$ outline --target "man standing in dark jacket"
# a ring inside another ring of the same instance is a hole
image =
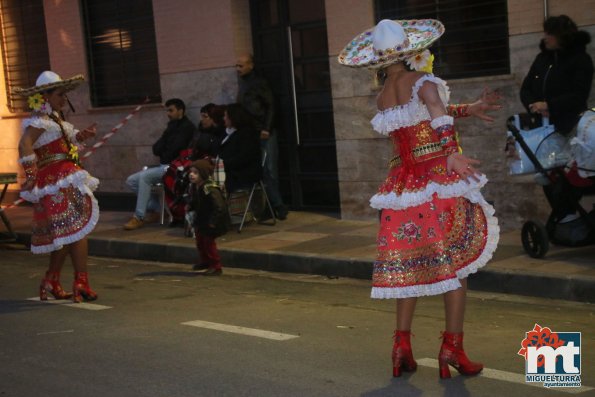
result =
[[[154,155],[160,158],[160,165],[147,168],[128,177],[126,183],[137,195],[137,202],[134,216],[124,226],[124,230],[134,230],[149,222],[154,221],[158,218],[158,201],[156,197],[152,197],[151,190],[151,185],[161,182],[164,175],[169,165],[179,154],[183,150],[187,148],[195,130],[195,126],[185,115],[185,105],[182,100],[175,98],[164,102],[169,120],[167,127],[160,138],[155,142],[152,148]]]
[[[267,153],[266,161],[263,168],[263,179],[268,197],[276,213],[277,219],[284,220],[287,216],[287,209],[283,202],[279,189],[278,172],[278,138],[273,128],[274,116],[274,100],[272,91],[265,79],[257,75],[254,71],[254,63],[252,54],[244,54],[237,59],[236,68],[239,78],[239,87],[237,100],[255,119],[256,127],[260,132],[261,146]]]
[[[541,51],[536,57],[529,71],[522,84],[520,95],[522,102],[528,111],[548,117],[559,133],[568,134],[578,122],[581,113],[586,110],[593,76],[593,62],[586,50],[586,46],[590,41],[590,34],[585,31],[579,31],[576,24],[566,15],[548,17],[544,23],[544,37],[540,44]]]

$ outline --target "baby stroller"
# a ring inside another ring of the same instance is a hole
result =
[[[535,115],[521,114],[510,117],[507,122],[509,136],[506,149],[507,156],[513,159],[510,164],[510,173],[514,175],[535,173],[535,181],[543,186],[544,192],[552,210],[545,224],[532,219],[524,223],[521,234],[523,247],[529,256],[536,258],[543,258],[549,249],[549,242],[565,246],[583,246],[595,243],[595,208],[588,212],[580,204],[581,197],[595,193],[595,111],[591,110],[585,112],[578,124],[576,137],[569,139],[555,132],[553,125],[549,125],[548,120]]]

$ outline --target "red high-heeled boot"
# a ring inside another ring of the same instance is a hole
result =
[[[74,294],[64,291],[59,281],[60,277],[60,272],[53,272],[47,271],[44,278],[41,281],[39,289],[40,299],[44,301],[48,299],[48,291],[53,295],[55,299],[59,300],[64,299],[70,299]]]
[[[464,351],[463,346],[463,333],[451,333],[444,331],[442,335],[443,340],[438,358],[439,364],[439,374],[442,379],[451,377],[449,365],[453,366],[462,375],[475,375],[482,371],[483,367],[483,363],[474,362],[470,361]]]
[[[88,272],[75,272],[75,279],[73,283],[73,302],[77,303],[81,302],[83,298],[86,301],[93,301],[98,298],[97,294],[90,288],[88,278]]]
[[[393,377],[401,377],[401,371],[414,372],[417,368],[417,364],[413,357],[410,340],[411,332],[409,331],[403,331],[395,330],[394,337],[394,342],[392,354],[393,368]]]

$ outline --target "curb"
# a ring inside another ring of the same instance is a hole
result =
[[[323,255],[295,253],[284,253],[276,251],[253,251],[229,248],[220,248],[219,251],[223,262],[227,267],[279,272],[323,275],[330,278],[345,277],[371,280],[373,265],[371,261],[351,258],[345,259]],[[595,303],[595,279],[574,278],[570,276],[560,277],[552,277],[527,273],[501,271],[484,268],[469,276],[469,289],[472,290],[529,296],[591,303]],[[196,259],[196,250],[194,246],[171,244],[160,244],[97,238],[89,238],[89,255],[94,256],[164,262],[194,264]],[[30,234],[18,232],[18,242],[30,245]]]

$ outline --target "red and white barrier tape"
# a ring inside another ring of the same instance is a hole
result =
[[[130,113],[118,124],[111,129],[110,132],[104,135],[99,142],[96,143],[85,151],[85,153],[80,157],[81,161],[82,161],[92,155],[98,148],[102,146],[121,128],[133,117],[134,117],[149,100],[148,98],[142,103],[144,104],[139,105]],[[20,198],[11,204],[2,208],[5,210],[17,206],[26,200]]]
[[[121,128],[133,117],[139,112],[143,105],[139,105],[118,124],[111,129],[110,132],[104,135],[99,142],[97,142],[86,151],[81,157],[81,161],[85,159],[95,152],[98,148],[102,146]],[[147,99],[144,103],[145,103],[149,100]]]

